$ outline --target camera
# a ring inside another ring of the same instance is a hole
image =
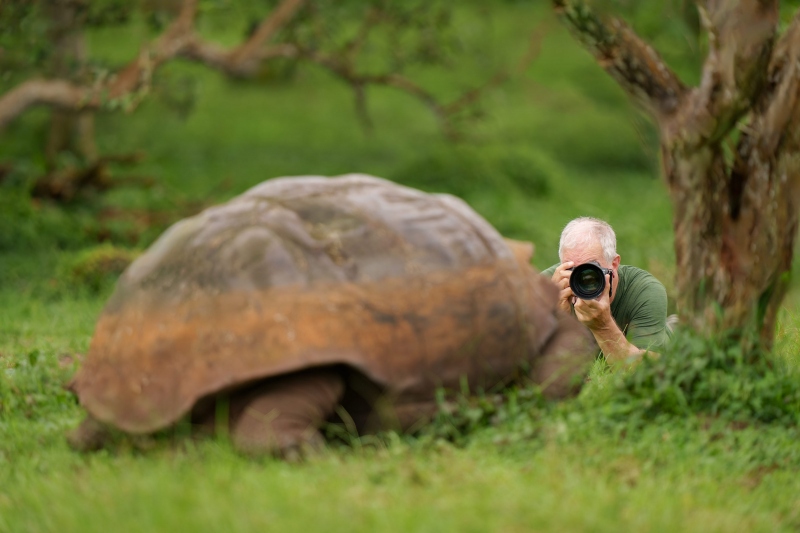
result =
[[[613,285],[613,269],[602,268],[596,261],[584,263],[569,269],[572,273],[569,281],[571,289],[575,296],[584,300],[589,300],[594,299],[601,295],[605,289],[606,284],[604,275],[609,274],[609,299],[612,295]]]

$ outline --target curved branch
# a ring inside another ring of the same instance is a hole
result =
[[[275,34],[279,30],[289,22],[303,5],[305,0],[284,0],[256,29],[248,40],[230,53],[229,62],[233,71],[248,71],[257,68],[259,60],[259,52],[265,43],[271,39]]]
[[[157,38],[150,44],[142,48],[138,56],[118,73],[107,85],[109,99],[118,99],[137,90],[143,86],[149,86],[156,68],[180,54],[183,49],[192,39],[194,23],[197,11],[197,0],[184,0],[179,15],[167,28],[162,35]]]
[[[249,39],[237,47],[229,50],[203,40],[194,32],[194,21],[197,11],[197,0],[185,0],[178,16],[158,38],[142,48],[138,56],[116,74],[98,81],[92,86],[81,86],[62,79],[46,80],[42,79],[25,81],[0,97],[0,131],[29,108],[38,105],[44,105],[71,110],[97,109],[103,106],[133,108],[149,90],[155,70],[165,63],[176,58],[182,58],[203,63],[212,68],[234,76],[245,76],[255,71],[263,60],[276,57],[294,57],[297,49],[291,45],[277,45],[265,48],[265,43],[282,27],[287,24],[303,4],[305,0],[284,0],[259,26]]]
[[[453,118],[466,107],[475,103],[484,92],[502,84],[515,73],[510,69],[497,71],[492,77],[482,85],[468,90],[449,103],[442,102],[435,94],[414,81],[396,72],[373,74],[358,72],[355,65],[357,58],[353,46],[346,46],[340,55],[329,55],[298,47],[294,51],[297,57],[320,66],[341,79],[353,88],[355,97],[356,110],[360,120],[367,130],[372,129],[372,123],[367,112],[365,88],[370,85],[390,87],[401,91],[417,99],[436,116],[446,136],[453,139],[458,137],[459,133],[453,124]],[[543,32],[533,32],[529,46],[517,67],[516,71],[521,72],[533,61],[538,54]]]
[[[603,20],[589,9],[582,0],[553,0],[553,5],[558,13],[588,51],[592,53],[598,62],[619,84],[633,99],[647,110],[657,119],[662,119],[676,112],[686,91],[685,86],[666,64],[656,51],[640,38],[632,29],[619,19],[614,18]]]
[[[311,62],[326,69],[353,88],[358,116],[368,128],[370,123],[366,103],[366,86],[381,85],[402,91],[419,100],[434,113],[448,136],[455,137],[457,132],[453,125],[453,117],[480,98],[483,92],[504,82],[512,75],[511,71],[499,71],[482,86],[469,90],[450,103],[441,102],[434,94],[410,79],[396,72],[373,74],[358,72],[357,63],[373,26],[380,22],[379,11],[369,10],[354,38],[332,53],[325,53],[290,42],[266,45],[279,29],[287,25],[303,5],[306,0],[283,0],[245,42],[231,49],[202,39],[193,29],[197,10],[197,0],[185,0],[179,15],[162,35],[143,48],[137,57],[115,75],[89,86],[79,86],[64,80],[38,80],[24,83],[0,97],[0,129],[31,106],[39,104],[74,110],[123,107],[129,110],[134,108],[149,90],[155,70],[168,61],[179,58],[200,63],[233,77],[252,77],[266,60],[282,57]],[[537,54],[542,35],[534,33],[528,50],[520,63],[520,70],[529,64]]]
[[[180,57],[187,60],[201,63],[232,77],[241,78],[252,76],[265,61],[279,57],[292,58],[298,56],[298,50],[295,45],[287,43],[281,43],[262,48],[255,49],[247,55],[245,59],[237,59],[236,49],[230,50],[213,43],[192,37],[181,51]]]
[[[708,0],[698,1],[702,22],[709,35],[709,52],[703,67],[702,79],[699,87],[688,90],[665,64],[655,51],[621,20],[616,18],[602,19],[591,11],[582,0],[553,0],[554,6],[583,44],[630,95],[665,125],[665,117],[669,125],[663,130],[667,137],[679,138],[688,150],[716,143],[727,135],[741,118],[752,106],[764,85],[778,21],[778,0]]]
[[[33,79],[24,82],[6,93],[0,100],[0,130],[4,129],[8,124],[30,107],[38,105],[45,105],[68,110],[79,110],[90,106],[96,99],[96,95],[89,89],[75,85],[65,80],[55,80]]]

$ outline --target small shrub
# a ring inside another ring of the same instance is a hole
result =
[[[44,247],[72,248],[86,244],[86,238],[81,226],[80,217],[49,204],[33,201],[25,188],[0,184],[0,251],[19,250],[28,250]]]
[[[538,387],[512,387],[500,393],[471,395],[465,392],[449,396],[442,390],[437,391],[438,410],[431,424],[423,427],[418,436],[424,439],[444,440],[459,445],[464,445],[475,432],[489,428],[493,429],[495,439],[505,443],[533,438],[537,435],[540,426],[539,422],[544,410],[546,403]]]
[[[601,394],[589,395],[585,398],[610,419],[647,421],[662,417],[684,417],[689,415],[700,414],[735,422],[754,422],[796,425],[800,419],[800,381],[775,362],[769,354],[759,349],[745,354],[734,336],[706,339],[694,333],[684,331],[677,335],[672,345],[657,359],[646,359],[632,371],[615,376],[610,387]]]
[[[0,419],[14,415],[21,415],[27,418],[38,418],[51,411],[62,411],[73,406],[75,402],[71,394],[63,386],[70,369],[61,367],[56,361],[56,355],[50,351],[44,352],[38,349],[33,349],[25,353],[9,356],[0,368]]]
[[[553,404],[545,401],[535,386],[509,389],[501,393],[489,395],[464,393],[447,397],[440,391],[438,412],[431,423],[420,431],[418,438],[445,441],[461,446],[474,439],[476,433],[490,428],[495,443],[506,443],[569,433],[573,439],[595,439],[599,433],[610,435],[641,434],[649,428],[669,428],[686,432],[687,427],[699,428],[721,424],[735,431],[754,424],[797,430],[800,419],[800,380],[774,362],[770,354],[756,350],[745,354],[733,335],[710,339],[682,330],[658,359],[646,359],[634,369],[626,372],[612,372],[604,363],[598,363],[591,374],[591,382],[577,400]]]
[[[87,249],[78,253],[64,263],[61,268],[61,280],[71,288],[78,288],[83,287],[95,292],[108,285],[113,283],[118,277],[137,256],[137,251],[116,247],[110,244],[103,245]]]

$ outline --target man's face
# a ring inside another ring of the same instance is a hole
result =
[[[562,262],[566,262],[570,261],[574,263],[573,267],[585,263],[595,261],[602,267],[612,269],[614,273],[614,277],[612,283],[614,288],[613,292],[612,301],[616,293],[616,287],[618,283],[618,269],[620,262],[620,256],[618,255],[614,258],[613,262],[609,263],[605,260],[602,248],[599,243],[572,249],[566,249],[562,251]]]

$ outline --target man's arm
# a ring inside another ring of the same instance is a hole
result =
[[[594,336],[609,365],[621,362],[631,362],[640,358],[647,350],[643,349],[628,341],[624,334],[617,325],[611,313],[610,299],[608,293],[604,291],[602,295],[594,300],[586,300],[578,299],[574,305],[575,314],[579,321],[588,327]],[[610,285],[610,278],[606,274],[606,285]]]
[[[664,286],[653,277],[646,282],[638,286],[634,299],[635,308],[620,319],[626,321],[626,331],[620,331],[613,317],[610,324],[602,321],[593,332],[609,363],[639,359],[645,352],[652,356],[658,356],[660,350],[666,345],[670,338],[670,334],[666,324],[667,314],[667,295]]]

